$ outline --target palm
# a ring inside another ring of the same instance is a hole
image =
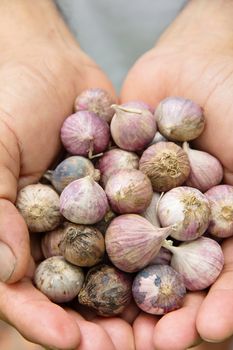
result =
[[[68,313],[59,306],[52,303],[33,286],[31,280],[34,268],[32,258],[30,264],[28,231],[22,218],[18,213],[13,204],[17,193],[17,187],[21,187],[38,180],[57,155],[60,148],[60,128],[64,119],[72,112],[74,98],[84,89],[90,87],[100,87],[104,88],[114,95],[112,85],[105,76],[91,60],[77,48],[72,46],[72,51],[67,47],[57,47],[48,43],[35,43],[35,47],[30,46],[30,52],[22,51],[22,57],[12,54],[10,59],[0,57],[0,147],[1,169],[0,200],[0,232],[1,240],[9,245],[17,260],[15,270],[11,276],[3,276],[11,282],[15,282],[24,277],[27,270],[27,277],[19,282],[9,285],[0,282],[0,303],[1,317],[15,326],[27,339],[50,347],[65,348],[73,348],[80,342],[79,350],[99,349],[103,350],[132,348],[133,344],[131,327],[124,321],[119,319],[111,319],[107,321],[97,318],[90,323],[76,313]]]
[[[0,91],[1,121],[9,126],[16,139],[14,146],[19,147],[14,149],[15,157],[20,151],[20,177],[27,177],[32,176],[31,180],[37,180],[46,169],[57,154],[60,146],[59,135],[61,126],[63,121],[72,111],[74,100],[78,93],[89,86],[101,86],[112,93],[114,93],[111,85],[107,78],[90,59],[77,49],[73,52],[69,52],[68,47],[66,55],[61,55],[61,50],[50,46],[37,43],[34,49],[30,47],[30,53],[23,51],[23,57],[14,57],[5,64],[2,64],[0,59]]]
[[[232,103],[233,97],[232,87],[233,81],[233,66],[230,52],[218,53],[196,50],[191,51],[179,45],[165,45],[162,38],[157,47],[144,55],[134,66],[129,73],[124,83],[121,95],[122,101],[132,100],[136,99],[145,101],[153,106],[157,105],[159,101],[168,96],[181,96],[192,99],[203,107],[207,123],[204,132],[195,142],[196,147],[207,151],[218,157],[224,167],[225,179],[227,183],[233,184],[233,155],[229,150],[233,148],[231,133],[233,126],[233,107]],[[160,320],[150,315],[140,314],[134,323],[135,339],[139,350],[145,348],[145,337],[148,343],[146,348],[153,349],[153,342],[158,349],[175,349],[175,343],[178,349],[187,348],[200,339],[198,333],[204,338],[219,341],[230,336],[233,332],[233,326],[229,312],[233,310],[232,273],[232,260],[230,252],[233,247],[233,240],[229,239],[224,242],[225,264],[224,271],[210,290],[206,298],[204,293],[189,293],[183,308],[167,315]]]

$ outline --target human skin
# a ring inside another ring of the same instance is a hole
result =
[[[71,114],[75,97],[84,89],[97,86],[106,89],[114,97],[115,93],[110,82],[95,63],[83,53],[65,25],[52,1],[46,0],[35,1],[27,0],[1,0],[0,5],[1,20],[0,25],[0,44],[1,48],[0,63],[0,267],[0,280],[8,283],[0,282],[0,317],[14,326],[26,339],[49,348],[89,350],[100,350],[134,349],[132,328],[122,319],[110,319],[106,322],[99,318],[89,322],[77,313],[70,313],[59,306],[52,303],[33,286],[31,280],[35,266],[29,250],[29,234],[25,223],[14,206],[18,188],[37,181],[59,153],[60,145],[59,132],[64,119]]]
[[[189,2],[177,18],[164,33],[154,47],[137,61],[127,75],[121,91],[121,101],[141,100],[155,107],[164,98],[168,96],[182,96],[192,99],[204,108],[206,127],[202,135],[194,142],[195,146],[214,155],[222,162],[224,169],[224,182],[233,185],[233,140],[232,136],[233,124],[233,16],[233,2],[226,0],[194,0]],[[233,237],[225,240],[223,247],[225,258],[225,265],[222,273],[210,289],[209,292],[191,293],[187,296],[184,307],[168,314],[161,319],[140,313],[134,322],[133,326],[135,337],[136,349],[177,350],[185,349],[204,339],[219,343],[233,334],[233,254]],[[147,342],[145,346],[145,338]]]

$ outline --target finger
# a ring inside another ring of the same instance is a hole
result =
[[[98,317],[93,320],[93,322],[99,325],[104,329],[111,339],[114,345],[116,350],[134,350],[135,348],[134,344],[134,340],[132,328],[127,322],[120,318],[114,317],[116,318],[108,318]]]
[[[3,282],[7,282],[11,283],[16,281],[22,278],[25,274],[29,261],[30,257],[29,242],[29,237],[27,228],[25,223],[22,217],[19,213],[15,206],[9,201],[4,199],[0,199],[0,267],[1,265],[0,274],[0,280]]]
[[[132,324],[134,322],[140,311],[138,307],[136,305],[134,301],[132,300],[130,303],[124,310],[120,315],[120,317],[130,324]]]
[[[139,100],[143,101],[153,107],[155,107],[162,99],[166,97],[167,90],[169,87],[168,82],[164,81],[164,76],[161,76],[161,72],[165,70],[160,66],[164,64],[160,60],[158,64],[156,55],[154,51],[150,51],[145,54],[137,61],[129,72],[123,84],[122,89],[120,95],[120,99],[122,103],[132,100]]]
[[[17,181],[19,173],[19,165],[20,157],[19,148],[16,136],[5,120],[6,117],[0,109],[0,116],[3,120],[0,120],[0,267],[0,281],[5,282],[13,282],[20,279],[25,273],[29,259],[29,241],[27,228],[24,221],[13,204],[16,198],[17,190]]]
[[[99,325],[93,322],[87,321],[80,315],[74,311],[69,309],[68,314],[70,315],[74,318],[79,326],[81,334],[81,341],[79,346],[77,350],[116,350],[114,345],[112,341],[106,331]]]
[[[73,349],[78,346],[80,339],[80,333],[79,328],[74,319],[70,316],[59,306],[50,302],[46,296],[33,287],[30,281],[26,279],[13,285],[7,285],[0,282],[0,302],[1,318],[11,324],[28,340],[34,343],[37,343],[49,348],[66,349]]]
[[[233,175],[232,171],[229,171],[229,170],[225,168],[224,170],[224,174],[223,183],[230,184],[228,185],[233,185]]]
[[[204,293],[188,293],[185,298],[184,304],[182,308],[169,313],[163,316],[158,322],[154,330],[153,340],[155,348],[158,350],[168,350],[172,349],[175,350],[186,349],[202,341],[196,329],[196,317],[201,304],[205,296]]]
[[[233,316],[232,318],[233,310],[233,257],[232,253],[233,249],[233,237],[228,239],[222,244],[225,260],[225,264],[222,272],[216,282],[212,286],[198,313],[197,320],[197,328],[200,335],[203,339],[213,342],[220,342],[233,334]]]
[[[155,315],[150,315],[143,312],[140,312],[140,313],[136,319],[133,324],[133,328],[135,341],[135,346],[136,350],[154,350],[153,337],[153,333],[156,325],[158,321],[158,317],[153,316]]]

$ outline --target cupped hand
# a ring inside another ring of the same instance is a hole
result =
[[[106,320],[97,318],[91,322],[86,320],[76,313],[69,313],[59,306],[52,303],[33,286],[31,279],[34,267],[34,263],[30,255],[28,231],[24,221],[16,209],[14,205],[18,189],[28,184],[37,182],[58,154],[60,147],[60,128],[65,118],[72,113],[73,105],[76,96],[83,90],[90,87],[97,87],[104,88],[114,97],[114,89],[104,74],[91,59],[87,57],[68,35],[63,33],[64,37],[58,32],[49,32],[48,37],[42,35],[34,36],[30,42],[23,40],[2,52],[0,59],[0,267],[0,317],[14,326],[26,339],[50,348],[89,350],[108,350],[125,349],[129,350],[134,348],[132,330],[128,323],[118,318]]]
[[[229,2],[216,1],[211,3],[205,0],[191,1],[174,22],[161,37],[156,46],[138,60],[128,74],[123,85],[120,101],[141,100],[155,107],[164,98],[170,96],[182,96],[193,100],[203,107],[206,120],[206,126],[204,132],[195,142],[195,146],[214,155],[221,161],[224,168],[224,181],[233,185],[233,140],[232,136],[233,124],[233,52],[232,41],[233,32],[232,23],[233,5]],[[134,323],[135,338],[137,350],[149,349],[166,350],[180,350],[188,348],[202,339],[219,342],[233,335],[233,275],[232,270],[233,262],[232,258],[233,238],[225,240],[223,246],[225,257],[225,268],[216,282],[205,297],[205,292],[195,293],[189,293],[182,309],[173,312],[159,319],[150,315],[140,314]],[[145,346],[145,339],[149,343]]]

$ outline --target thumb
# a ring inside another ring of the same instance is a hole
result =
[[[1,110],[0,119],[0,267],[0,281],[12,283],[22,278],[26,271],[29,261],[30,256],[29,241],[29,234],[25,223],[14,204],[17,193],[17,185],[20,167],[20,153],[17,139],[13,131],[8,125],[6,116]]]

